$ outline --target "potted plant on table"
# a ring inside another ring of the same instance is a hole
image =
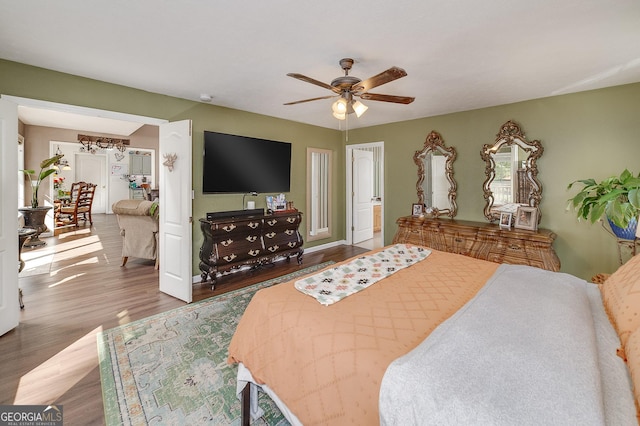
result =
[[[27,247],[32,247],[47,244],[39,239],[39,235],[48,229],[45,223],[45,217],[47,213],[52,207],[48,206],[40,207],[38,200],[38,191],[41,184],[46,178],[58,170],[50,167],[59,162],[64,155],[60,154],[44,160],[40,164],[40,170],[35,181],[31,175],[35,175],[35,171],[30,169],[21,170],[29,179],[32,189],[31,207],[26,207],[17,209],[22,213],[24,220],[24,226],[27,228],[32,228],[36,230],[36,234],[24,245]]]
[[[38,198],[38,191],[41,184],[46,178],[57,171],[56,169],[51,167],[53,165],[59,162],[64,155],[60,154],[44,160],[40,164],[40,170],[34,183],[33,175],[35,175],[35,170],[29,169],[21,170],[29,179],[32,188],[32,192],[31,207],[36,209],[39,205]]]
[[[597,183],[594,179],[578,180],[568,184],[568,189],[578,182],[584,186],[574,197],[569,200],[570,204],[576,211],[578,218],[588,219],[592,224],[606,216],[613,232],[618,238],[631,239],[635,237],[638,216],[640,212],[640,174],[636,176],[626,169],[618,176],[611,176]]]

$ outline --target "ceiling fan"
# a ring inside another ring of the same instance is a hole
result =
[[[336,78],[329,84],[322,82],[298,73],[289,73],[286,75],[330,90],[336,94],[286,103],[283,105],[292,105],[312,101],[331,98],[339,96],[339,98],[332,106],[334,117],[340,120],[344,120],[347,114],[354,113],[359,117],[369,108],[353,97],[358,97],[365,100],[370,100],[404,104],[408,104],[414,101],[415,97],[398,96],[373,93],[369,92],[369,90],[403,77],[407,75],[406,71],[394,66],[378,74],[363,81],[356,77],[348,75],[353,65],[354,60],[350,58],[343,58],[338,62],[346,74]]]

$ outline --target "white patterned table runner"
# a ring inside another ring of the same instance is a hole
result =
[[[402,244],[397,244],[375,253],[357,258],[348,263],[311,275],[295,282],[295,288],[304,293],[315,298],[323,305],[327,306],[337,302],[346,297],[368,287],[378,281],[404,268],[423,260],[431,254],[430,250],[421,247]]]

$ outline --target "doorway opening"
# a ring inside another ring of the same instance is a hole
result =
[[[384,142],[349,145],[346,148],[346,208],[347,244],[354,245],[369,249],[381,248],[384,244]]]
[[[38,151],[42,158],[52,155],[56,149],[68,148],[66,153],[73,168],[70,177],[71,182],[80,176],[82,180],[100,181],[103,198],[102,202],[94,203],[93,213],[103,214],[111,213],[110,205],[114,195],[108,192],[113,179],[110,175],[112,169],[111,162],[107,168],[106,157],[107,153],[88,153],[77,147],[75,141],[77,132],[88,132],[109,135],[130,135],[144,127],[151,128],[167,123],[167,120],[96,109],[3,95],[2,98],[12,102],[18,106],[18,117],[25,127],[33,126]],[[24,274],[19,277],[38,275],[38,271],[47,270],[47,265],[53,258],[55,251],[65,250],[65,257],[73,253],[79,254],[83,249],[91,251],[96,249],[95,242],[88,244],[79,244],[79,250],[69,250],[68,246],[56,241],[48,251],[36,256],[38,261],[33,265],[35,269],[32,274]],[[24,147],[30,143],[28,139],[21,144],[22,151],[18,159],[19,168],[24,168]],[[54,234],[53,211],[46,224],[50,231],[43,236],[50,236]],[[123,186],[124,190],[122,198],[129,198],[129,182],[124,182]],[[92,231],[86,227],[77,229],[74,233],[80,234]],[[155,130],[155,151],[159,151],[159,138]],[[50,194],[53,194],[54,182],[50,179]],[[62,141],[55,135],[68,134]],[[47,132],[56,133],[48,136]]]

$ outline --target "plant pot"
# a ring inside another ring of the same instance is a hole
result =
[[[632,240],[635,238],[637,226],[637,218],[632,218],[629,222],[628,226],[625,228],[621,228],[617,226],[607,217],[608,222],[613,233],[617,237],[621,239]]]
[[[25,223],[24,227],[35,229],[36,233],[29,241],[24,244],[24,247],[32,247],[46,245],[46,242],[41,240],[38,238],[40,234],[48,229],[45,223],[45,218],[48,211],[53,208],[50,206],[44,206],[35,208],[29,207],[19,208],[18,211],[22,213],[24,217]]]

